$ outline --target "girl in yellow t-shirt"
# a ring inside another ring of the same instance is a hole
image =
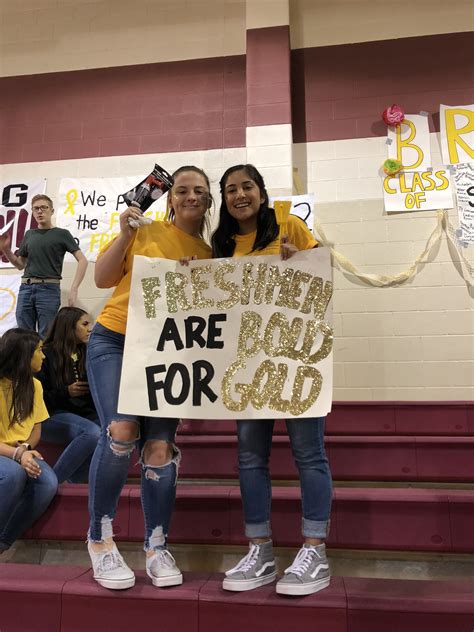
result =
[[[87,370],[90,388],[101,423],[102,434],[92,460],[89,478],[90,525],[88,537],[88,548],[94,571],[94,579],[101,585],[110,589],[127,589],[135,584],[134,572],[126,565],[113,540],[112,521],[115,515],[120,494],[127,477],[131,455],[138,443],[142,464],[141,493],[145,524],[146,571],[155,586],[174,586],[182,583],[182,575],[167,547],[167,535],[175,498],[180,453],[174,442],[178,419],[164,419],[120,414],[117,409],[133,259],[134,255],[179,260],[195,256],[200,259],[210,258],[211,250],[202,238],[203,230],[211,204],[210,183],[205,173],[195,166],[180,167],[173,175],[174,185],[167,195],[170,221],[150,223],[134,231],[128,223],[129,218],[137,219],[140,215],[137,209],[130,207],[120,215],[120,233],[100,255],[95,266],[95,279],[98,287],[115,287],[115,291],[99,316],[90,338],[88,347]]]
[[[43,399],[41,383],[32,376],[40,370],[44,356],[41,349],[41,341],[37,332],[16,328],[8,331],[0,338],[0,548],[0,554],[9,548],[46,510],[57,490],[57,478],[53,471],[44,461],[40,453],[34,449],[39,441],[41,433],[41,423],[49,417]]]
[[[226,171],[220,181],[221,201],[219,224],[212,237],[213,255],[218,257],[270,255],[279,253],[285,261],[296,252],[317,247],[317,243],[303,221],[290,215],[283,231],[277,223],[274,210],[269,207],[269,199],[262,176],[253,165],[235,165]],[[329,585],[330,579],[324,541],[328,533],[332,490],[330,471],[324,448],[324,432],[325,418],[287,419],[286,424],[296,465],[299,471],[303,514],[302,531],[304,542],[294,561],[277,584],[276,591],[281,594],[304,595],[316,592]],[[226,573],[222,588],[233,591],[245,591],[273,582],[276,575],[270,528],[271,483],[268,467],[274,420],[238,420],[237,425],[240,486],[245,518],[245,532],[250,541],[248,554],[233,568]]]

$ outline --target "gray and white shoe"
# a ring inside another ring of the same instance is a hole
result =
[[[302,596],[317,592],[329,586],[330,582],[330,572],[324,544],[313,546],[305,544],[300,550],[296,556],[291,566],[285,570],[284,575],[276,585],[276,591],[278,594]]]
[[[151,578],[153,586],[164,587],[180,585],[183,583],[183,576],[174,559],[170,552],[165,549],[156,551],[153,555],[146,558],[146,569],[147,575]]]
[[[231,591],[247,591],[273,582],[276,577],[276,567],[273,552],[272,540],[261,544],[249,543],[249,552],[236,566],[225,573],[226,577],[223,581],[223,589]]]

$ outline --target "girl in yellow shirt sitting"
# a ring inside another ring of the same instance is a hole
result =
[[[41,425],[49,416],[44,403],[41,383],[32,376],[40,370],[44,357],[41,348],[41,341],[37,332],[16,328],[6,332],[0,340],[0,554],[8,549],[46,510],[57,490],[57,478],[53,471],[44,461],[40,453],[34,449],[40,440]]]

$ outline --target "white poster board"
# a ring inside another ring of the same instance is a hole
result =
[[[270,206],[273,206],[275,201],[292,201],[292,206],[289,214],[299,216],[307,225],[312,232],[314,223],[314,204],[315,198],[314,194],[303,194],[305,195],[285,196],[278,196],[270,198]]]
[[[474,163],[474,105],[448,106],[440,104],[440,139],[443,163],[446,165],[454,165],[468,163]]]
[[[67,178],[61,179],[58,201],[57,225],[70,231],[84,254],[89,261],[95,261],[101,249],[119,233],[119,215],[128,207],[122,195],[136,185],[144,176],[115,178],[87,178],[81,179]],[[163,220],[166,210],[166,196],[162,196],[145,215],[155,220]]]
[[[384,199],[384,204],[386,212],[396,212],[419,211],[434,209],[448,209],[453,208],[453,198],[450,175],[445,169],[440,169],[432,171],[403,173],[392,177],[388,176],[383,179]]]
[[[463,165],[457,165],[454,177],[459,221],[459,225],[461,232],[461,241],[469,243],[474,243],[474,164],[467,164]]]
[[[265,419],[324,416],[330,411],[332,398],[332,281],[329,249],[320,248],[299,252],[286,262],[275,256],[266,256],[194,261],[187,267],[173,261],[135,256],[133,269],[119,404],[119,412],[158,417],[217,419]]]
[[[407,115],[402,123],[395,127],[388,127],[387,138],[388,136],[388,158],[400,160],[405,172],[412,171],[424,171],[431,166],[431,152],[428,120],[427,116],[419,115]]]
[[[17,299],[21,280],[21,273],[15,274],[0,273],[0,336],[9,329],[17,326],[15,312],[17,303]]]

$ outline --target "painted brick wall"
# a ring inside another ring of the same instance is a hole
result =
[[[31,162],[159,152],[187,151],[244,146],[245,142],[246,110],[245,56],[230,57],[83,71],[12,77],[0,79],[0,89],[3,95],[0,107],[0,163]]]

